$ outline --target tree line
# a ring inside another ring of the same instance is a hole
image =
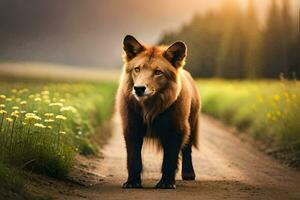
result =
[[[167,32],[163,34],[159,42],[161,44],[168,44],[178,40],[183,40],[188,46],[187,68],[195,77],[212,77],[235,78],[276,78],[283,73],[285,77],[294,78],[300,76],[300,41],[299,28],[296,20],[291,13],[291,4],[290,0],[271,0],[265,20],[262,22],[259,18],[255,7],[254,0],[248,0],[248,5],[245,11],[234,0],[229,0],[223,4],[219,10],[212,10],[202,14],[198,14],[193,17],[191,21],[181,27],[178,31]]]

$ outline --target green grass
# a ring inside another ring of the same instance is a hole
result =
[[[89,139],[91,135],[95,133],[95,129],[105,120],[111,115],[113,105],[116,87],[115,83],[66,83],[20,82],[2,82],[0,84],[0,147],[1,149],[0,160],[11,165],[36,171],[54,177],[62,178],[66,176],[74,164],[74,156],[77,152],[83,154],[87,155],[95,152],[95,148]]]
[[[13,192],[19,193],[23,192],[23,187],[25,183],[25,181],[21,174],[18,170],[13,168],[9,168],[8,166],[1,162],[0,163],[0,180],[1,178],[0,185],[1,186],[0,188],[4,188],[5,190],[9,190]]]
[[[25,188],[26,184],[28,183],[25,177],[24,173],[25,172],[20,169],[4,163],[0,161],[0,195],[1,199],[12,200],[45,200],[49,200],[54,199],[49,196],[34,196],[28,192]]]
[[[285,81],[287,80],[275,81],[268,80],[262,81],[236,81],[214,80],[200,80],[197,82],[202,98],[202,106],[203,112],[220,119],[225,122],[238,128],[266,146],[271,153],[287,161],[291,165],[300,166],[300,125],[299,121],[300,117],[300,81]]]

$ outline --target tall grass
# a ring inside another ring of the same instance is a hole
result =
[[[279,81],[272,81],[268,80],[262,81],[235,81],[213,80],[199,80],[198,85],[202,97],[203,111],[239,128],[241,130],[249,134],[255,139],[263,142],[271,152],[288,160],[293,165],[300,165],[300,125],[299,121],[300,117],[300,82],[283,80]]]
[[[100,84],[84,83],[56,83],[44,84],[14,83],[14,84],[2,82],[0,88],[0,160],[18,166],[29,168],[54,177],[64,177],[74,164],[74,154],[77,152],[86,154],[93,151],[91,145],[87,139],[101,122],[108,117],[112,108],[115,88],[115,84],[105,83]]]

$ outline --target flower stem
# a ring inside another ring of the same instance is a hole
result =
[[[15,123],[15,119],[12,124],[11,134],[9,135],[12,137],[10,137],[9,152],[9,156],[11,159],[11,155],[13,148],[12,150],[13,142],[14,129]]]

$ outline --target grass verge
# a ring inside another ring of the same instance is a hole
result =
[[[231,125],[235,126],[243,132],[248,134],[257,141],[259,141],[264,150],[273,155],[285,161],[291,166],[300,167],[300,125],[299,121],[300,117],[300,81],[294,81],[280,80],[240,81],[210,80],[199,80],[197,84],[202,97],[202,102],[203,112],[213,116]]]
[[[15,168],[20,170],[27,169],[53,177],[60,178],[64,178],[74,165],[74,157],[76,153],[86,155],[95,153],[96,149],[89,138],[95,137],[95,129],[111,116],[114,100],[117,85],[113,82],[92,83],[88,82],[44,82],[0,81],[0,169],[1,189],[10,188],[17,193],[21,193],[24,184],[22,176],[13,170]]]

